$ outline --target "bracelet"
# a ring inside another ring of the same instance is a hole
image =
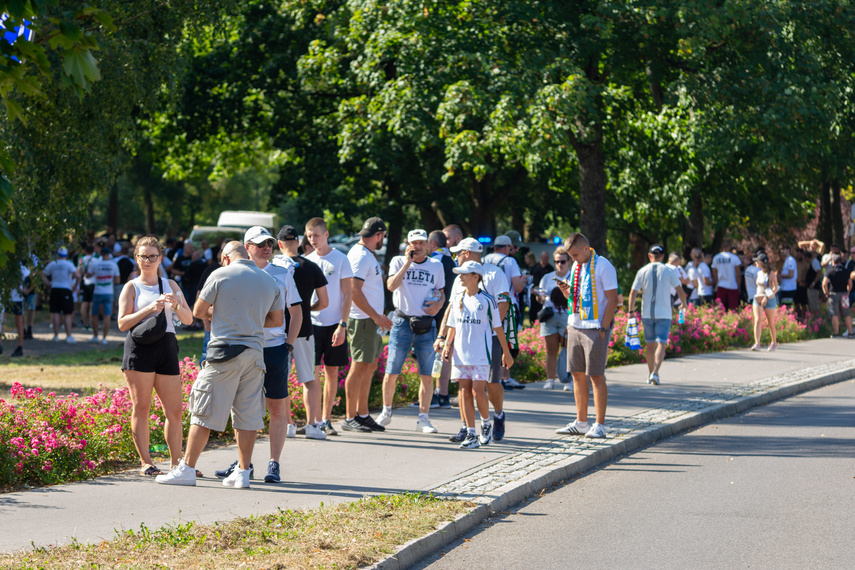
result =
[[[438,334],[437,339],[444,340],[446,339],[446,336],[440,335],[439,336]]]

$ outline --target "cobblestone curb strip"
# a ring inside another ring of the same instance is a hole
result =
[[[503,510],[562,481],[581,474],[601,464],[654,442],[780,399],[835,383],[855,378],[855,359],[804,369],[713,392],[608,422],[606,440],[592,440],[577,436],[565,436],[550,440],[532,450],[509,456],[475,470],[431,490],[435,495],[481,503],[478,507],[426,536],[409,542],[391,556],[371,567],[378,570],[401,570],[410,567],[421,559],[461,536],[485,520],[493,513]]]

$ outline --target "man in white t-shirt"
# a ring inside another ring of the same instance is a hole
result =
[[[605,438],[604,425],[608,394],[605,376],[608,348],[611,337],[618,297],[616,272],[614,266],[590,247],[588,239],[580,233],[572,233],[565,242],[565,247],[574,263],[571,269],[571,285],[559,281],[559,287],[568,299],[568,367],[573,377],[577,419],[555,432],[564,435],[584,435],[593,438]],[[588,377],[593,385],[596,420],[589,428],[587,420],[589,393]]]
[[[352,282],[353,272],[347,256],[341,252],[330,247],[328,243],[329,234],[325,221],[318,217],[308,220],[305,229],[305,236],[313,248],[313,252],[306,257],[321,268],[327,280],[328,306],[322,310],[312,312],[313,334],[315,341],[315,371],[316,381],[320,382],[321,368],[322,362],[324,375],[323,408],[323,417],[318,427],[328,435],[338,435],[330,420],[331,412],[337,395],[339,368],[348,364],[346,329],[352,302]]]
[[[715,298],[720,301],[726,310],[737,310],[739,303],[739,299],[740,267],[742,263],[738,256],[729,251],[731,245],[727,242],[723,242],[722,251],[713,257],[711,270],[716,289]]]
[[[90,316],[93,335],[89,342],[99,342],[106,345],[114,303],[114,285],[119,282],[120,274],[119,268],[112,259],[111,248],[103,247],[100,252],[100,259],[95,259],[87,265],[86,276],[95,279],[92,297]],[[103,338],[99,341],[98,337],[99,323],[99,312],[103,315],[102,319],[103,325]]]
[[[713,286],[712,275],[709,267],[703,260],[703,251],[696,247],[691,250],[691,262],[687,265],[686,270],[693,287],[692,293],[689,297],[689,302],[696,304],[706,304],[712,301]]]
[[[382,270],[374,252],[382,246],[387,229],[383,220],[377,216],[367,219],[359,233],[360,239],[347,255],[353,273],[352,284],[352,303],[347,328],[351,357],[351,366],[345,381],[346,403],[346,417],[341,426],[343,430],[359,432],[385,431],[385,427],[377,423],[369,414],[368,402],[371,384],[382,348],[382,337],[378,329],[391,330],[393,323],[384,313],[385,291]]]
[[[470,261],[481,263],[484,268],[480,287],[497,302],[500,320],[504,319],[510,307],[510,294],[508,282],[503,271],[491,264],[483,263],[482,258],[483,245],[473,238],[467,237],[450,250],[456,254],[460,265]],[[500,441],[504,438],[506,417],[503,409],[504,389],[501,383],[501,372],[503,368],[500,359],[496,359],[491,365],[490,379],[486,384],[487,395],[494,410],[491,425],[491,440]],[[449,316],[449,310],[446,310],[435,344],[435,350],[440,351],[448,333],[445,321]],[[451,300],[452,302],[465,292],[459,275],[452,284]],[[463,425],[457,434],[448,439],[453,442],[460,443],[466,438],[467,432],[462,410],[461,417]],[[502,349],[498,337],[492,334],[492,352],[498,354]]]
[[[411,349],[415,348],[421,382],[419,397],[419,416],[416,429],[425,433],[437,433],[429,420],[429,409],[433,388],[432,368],[435,356],[434,345],[436,330],[435,316],[444,304],[444,269],[440,262],[428,257],[428,235],[423,229],[409,231],[405,253],[391,259],[386,285],[393,294],[393,303],[396,309],[391,330],[386,368],[383,384],[383,410],[376,422],[386,426],[391,422],[393,397],[403,364]]]
[[[42,272],[42,279],[46,286],[50,287],[50,299],[49,303],[52,323],[54,334],[53,341],[58,342],[61,316],[65,329],[67,343],[77,343],[71,332],[74,309],[73,295],[78,286],[78,277],[76,267],[68,259],[68,252],[66,248],[60,248],[57,252],[58,259],[51,261]]]
[[[499,235],[494,242],[494,252],[485,256],[484,262],[494,265],[503,270],[510,286],[511,298],[515,315],[512,322],[519,323],[521,315],[519,300],[519,295],[525,288],[527,284],[527,277],[522,275],[518,262],[512,256],[514,249],[513,240],[507,235]],[[507,389],[523,389],[525,386],[511,378],[508,370],[502,370],[502,384]],[[508,342],[512,350],[512,355],[517,356],[517,347],[509,335]],[[506,325],[506,334],[508,329]]]
[[[795,300],[795,294],[797,287],[797,280],[798,276],[797,263],[795,259],[790,253],[790,248],[789,244],[783,244],[779,250],[780,257],[783,261],[779,276],[779,286],[778,297],[779,305],[788,305],[792,306]]]
[[[263,354],[265,367],[264,384],[265,402],[269,417],[269,440],[270,456],[267,472],[264,478],[265,483],[280,483],[280,459],[286,436],[288,421],[288,407],[290,403],[288,387],[288,377],[290,369],[290,356],[293,351],[293,346],[302,325],[302,315],[301,300],[289,268],[269,263],[276,240],[265,227],[255,226],[245,231],[244,242],[250,260],[274,279],[280,290],[283,312],[287,311],[290,316],[287,333],[284,326],[264,327],[263,332],[264,337]],[[216,476],[224,479],[230,476],[239,463],[235,461],[228,469],[215,472]]]
[[[10,309],[14,316],[17,334],[17,345],[15,350],[11,355],[12,358],[23,356],[23,344],[25,327],[24,326],[25,310],[24,303],[26,296],[33,288],[30,281],[30,270],[22,264],[20,264],[20,270],[21,280],[19,285],[10,291]],[[2,347],[0,347],[0,353],[2,353]]]
[[[753,256],[747,254],[743,259],[743,265],[745,266],[744,275],[747,299],[752,303],[756,295],[757,284],[756,281],[760,268],[753,263]],[[765,253],[765,249],[761,247],[755,251],[755,256],[761,252]]]

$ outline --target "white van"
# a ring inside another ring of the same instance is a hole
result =
[[[235,227],[247,229],[253,226],[261,226],[267,228],[274,236],[278,230],[277,215],[273,213],[260,212],[254,211],[222,211],[216,225],[220,227]]]

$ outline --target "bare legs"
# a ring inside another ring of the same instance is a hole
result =
[[[128,385],[133,405],[131,426],[134,443],[143,466],[153,464],[149,451],[150,444],[149,421],[151,411],[152,389],[156,392],[162,404],[166,418],[164,429],[164,434],[170,455],[171,465],[177,465],[182,455],[181,449],[182,439],[182,394],[180,377],[125,370],[124,375]]]

